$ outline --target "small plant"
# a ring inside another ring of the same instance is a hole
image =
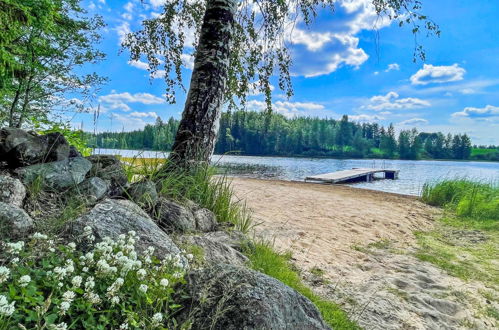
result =
[[[21,241],[14,243],[2,242],[0,265],[0,329],[126,329],[130,328],[151,329],[164,329],[176,325],[174,314],[180,307],[174,300],[175,286],[183,281],[185,266],[181,261],[180,256],[167,256],[161,261],[153,256],[154,250],[151,246],[141,257],[135,250],[136,233],[130,232],[114,240],[107,238],[94,245],[93,249],[85,253],[76,250],[76,244],[72,243],[61,245],[42,234],[35,233],[29,241]],[[86,227],[82,240],[92,243],[94,239],[91,227]]]

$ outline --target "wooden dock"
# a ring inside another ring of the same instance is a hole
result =
[[[311,181],[334,184],[341,183],[353,182],[362,181],[371,182],[374,178],[375,173],[383,173],[385,179],[392,179],[394,180],[398,178],[399,170],[387,169],[354,168],[350,170],[345,170],[329,173],[306,177],[305,182]]]

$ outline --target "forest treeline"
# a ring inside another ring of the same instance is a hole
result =
[[[424,133],[413,129],[400,131],[397,135],[392,124],[387,127],[374,123],[358,123],[350,121],[346,115],[340,120],[300,117],[290,119],[276,113],[268,114],[249,111],[236,111],[222,113],[218,138],[215,148],[216,154],[235,153],[244,155],[295,156],[352,158],[389,158],[412,159],[452,159],[499,160],[499,149],[494,146],[473,146],[469,137],[465,134]],[[91,147],[105,148],[167,151],[171,150],[179,122],[174,117],[165,122],[158,117],[154,125],[146,125],[144,129],[128,132],[103,132],[95,135],[88,133],[86,137]]]

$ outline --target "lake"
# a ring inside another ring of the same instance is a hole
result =
[[[356,167],[398,169],[400,171],[398,180],[377,180],[373,182],[348,184],[355,187],[371,189],[402,194],[415,195],[420,195],[421,189],[425,182],[440,180],[446,178],[468,178],[490,182],[499,182],[499,163],[487,162],[434,161],[422,160],[418,161],[404,160],[341,159],[305,158],[282,157],[245,156],[223,155],[213,155],[212,162],[223,167],[228,175],[257,178],[302,181],[307,176],[349,169]],[[113,154],[127,157],[164,158],[169,154],[160,152],[110,149],[95,149],[94,154]]]

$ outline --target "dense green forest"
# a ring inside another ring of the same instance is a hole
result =
[[[215,149],[217,154],[236,153],[247,155],[304,156],[350,158],[389,158],[412,159],[456,159],[499,160],[499,149],[494,146],[473,147],[470,138],[465,134],[420,133],[416,129],[399,131],[398,137],[393,126],[384,127],[376,123],[356,123],[348,120],[348,116],[343,116],[341,120],[300,117],[289,119],[277,113],[270,114],[248,111],[224,112],[220,122],[220,131]],[[105,132],[94,135],[86,132],[90,147],[126,149],[140,149],[166,151],[171,149],[179,121],[171,117],[166,123],[159,118],[154,125],[148,125],[142,130],[127,132]]]

